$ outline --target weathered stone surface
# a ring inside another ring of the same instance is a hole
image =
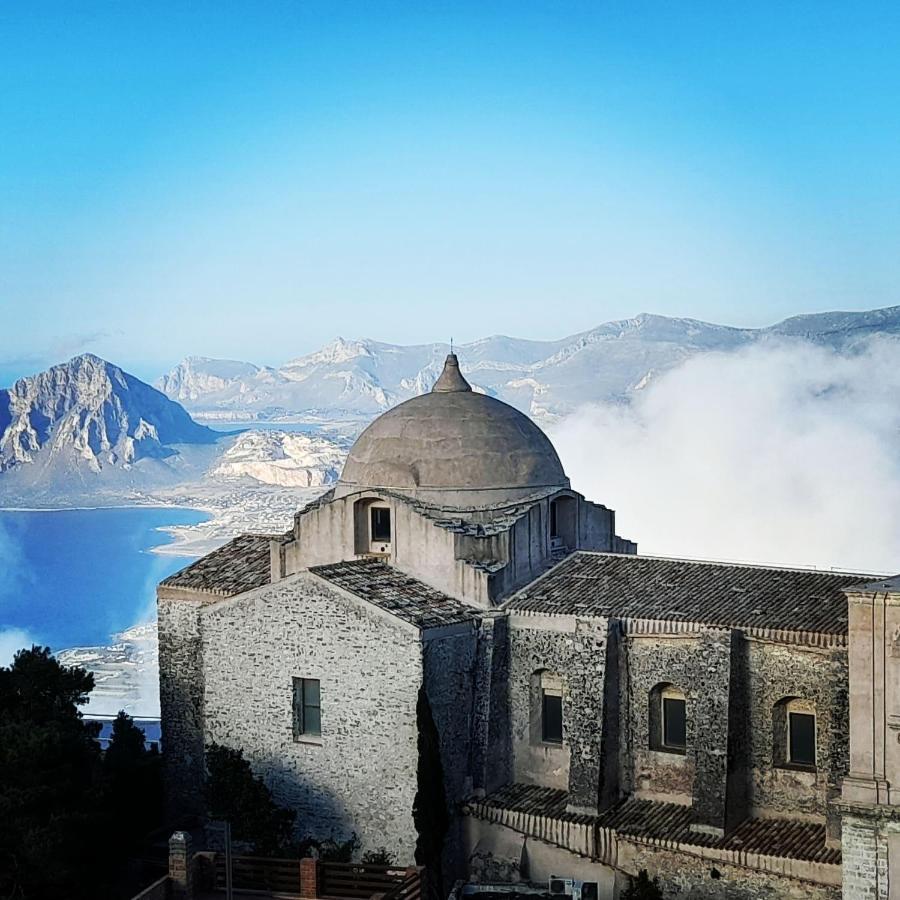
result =
[[[385,847],[402,863],[412,863],[415,838],[412,816],[417,755],[416,700],[423,676],[421,643],[418,630],[350,598],[305,574],[205,609],[203,616],[204,701],[206,740],[240,748],[272,790],[277,802],[297,811],[297,834],[344,839],[356,831],[364,850]],[[321,687],[321,737],[293,737],[293,678],[319,678]]]
[[[608,625],[605,620],[574,621],[542,627],[537,619],[512,619],[509,630],[509,697],[515,778],[568,790],[573,806],[596,811],[599,802],[603,696]],[[563,677],[563,745],[554,745],[541,742],[539,731],[539,703],[535,676],[544,670]]]
[[[842,649],[829,650],[780,645],[768,642],[750,641],[748,647],[750,677],[748,686],[749,692],[742,705],[743,715],[749,723],[750,757],[750,805],[756,812],[825,816],[828,800],[837,794],[841,778],[847,772],[849,731],[847,653]],[[814,703],[817,729],[817,767],[813,773],[775,766],[773,714],[776,702],[791,697],[806,699]]]
[[[167,600],[160,597],[158,604],[159,659],[161,724],[167,816],[170,821],[177,822],[182,816],[201,813],[203,809],[202,785],[204,776],[203,666],[200,616],[201,602],[197,600]]]

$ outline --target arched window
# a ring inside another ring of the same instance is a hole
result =
[[[792,768],[815,769],[817,756],[817,729],[815,705],[811,701],[795,697],[784,697],[773,706],[773,761],[776,766]]]
[[[563,682],[560,676],[546,670],[539,670],[532,674],[531,727],[532,742],[538,744],[559,745],[563,744]]]
[[[354,510],[355,539],[355,553],[361,555],[390,555],[393,537],[392,512],[389,503],[375,498],[365,498],[356,502]]]
[[[573,497],[562,495],[550,501],[549,510],[549,534],[551,550],[558,551],[571,551],[577,549],[577,501]]]
[[[654,750],[682,754],[686,753],[687,739],[687,715],[686,698],[684,692],[671,683],[660,683],[651,690],[649,700],[649,726],[650,748]]]

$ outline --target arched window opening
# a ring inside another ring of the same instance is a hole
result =
[[[685,693],[671,683],[662,683],[651,689],[649,701],[649,724],[650,748],[658,751],[685,754],[687,745],[687,711]]]
[[[567,496],[560,496],[550,501],[549,508],[549,534],[551,550],[555,552],[565,552],[577,549],[577,502],[575,498]]]
[[[355,553],[359,555],[377,555],[386,556],[391,553],[393,534],[392,510],[387,502],[376,499],[362,499],[355,504]]]
[[[776,766],[811,770],[816,768],[817,752],[817,727],[815,705],[811,702],[802,698],[787,697],[777,702],[773,708],[773,761]]]
[[[532,742],[541,744],[558,745],[563,744],[563,682],[560,676],[545,670],[539,670],[532,675],[532,712],[531,716],[532,726]]]

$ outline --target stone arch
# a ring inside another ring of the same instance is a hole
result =
[[[577,526],[577,499],[567,494],[561,494],[551,500],[549,506],[549,537],[551,550],[564,550],[573,551],[578,547]]]
[[[783,697],[774,704],[772,710],[773,764],[778,767],[799,768],[815,768],[817,759],[818,727],[815,702],[806,698],[792,695]]]
[[[378,555],[387,556],[391,554],[394,538],[395,526],[391,504],[377,496],[369,496],[358,499],[354,504],[354,552],[358,555]]]

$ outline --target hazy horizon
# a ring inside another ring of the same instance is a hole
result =
[[[900,225],[900,116],[893,115],[900,92],[900,11],[895,5],[758,4],[750,8],[527,3],[419,8],[398,4],[271,3],[250,8],[160,3],[152,7],[49,3],[9,6],[0,13],[0,307],[0,372],[33,372],[87,349],[150,378],[189,354],[276,363],[314,350],[338,334],[406,344],[507,334],[538,340],[562,336],[646,311],[739,326],[763,326],[800,312],[883,307],[898,302]]]

